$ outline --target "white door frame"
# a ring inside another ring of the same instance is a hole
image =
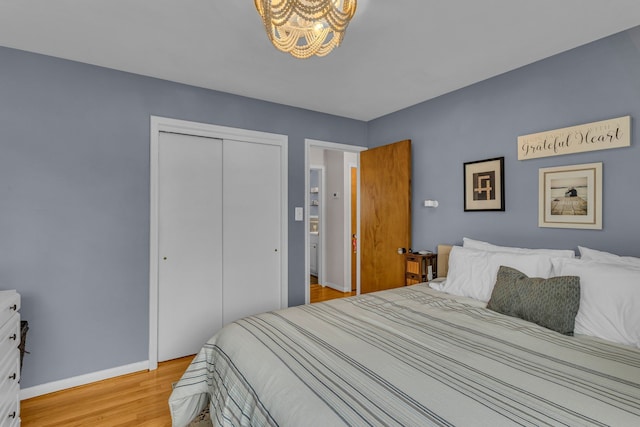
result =
[[[282,202],[281,209],[282,213],[281,224],[281,308],[288,307],[288,137],[283,135],[181,120],[155,116],[150,116],[150,243],[149,276],[149,370],[155,370],[158,365],[158,270],[159,266],[158,239],[158,176],[159,170],[158,147],[160,132],[169,132],[213,138],[277,145],[281,146],[281,182]]]
[[[351,202],[352,198],[346,196],[351,194],[351,167],[356,168],[356,187],[357,191],[356,198],[357,205],[355,206],[356,210],[356,228],[355,233],[357,237],[356,244],[356,292],[359,296],[360,291],[359,284],[359,278],[360,252],[359,247],[360,239],[359,224],[360,216],[359,203],[360,199],[359,182],[359,155],[357,155],[356,163],[348,163],[345,168],[345,176],[349,179],[345,179],[344,192],[346,202],[345,211],[345,229],[349,230],[345,244],[345,263],[348,258],[349,269],[345,269],[345,276],[344,283],[349,292],[352,290],[351,264],[352,238],[354,231],[351,227],[351,211],[353,207]]]
[[[324,230],[326,217],[326,190],[325,192],[326,184],[326,170],[325,165],[310,164],[309,171],[315,169],[320,171],[320,181],[319,185],[320,189],[319,214],[318,212],[319,221],[319,225],[318,223],[319,230]],[[325,265],[323,252],[324,244],[323,240],[325,236],[324,232],[319,234],[317,253],[318,258],[317,263],[317,275],[319,283],[324,283],[323,281],[325,276],[324,265]],[[310,198],[309,203],[305,202],[306,206],[310,206]],[[310,231],[310,224],[306,229]],[[308,207],[306,211],[310,211]]]
[[[367,147],[344,144],[324,141],[309,139],[305,139],[305,213],[304,217],[305,243],[305,304],[310,304],[310,266],[309,262],[310,250],[309,217],[308,213],[310,204],[309,183],[309,174],[311,166],[310,161],[310,152],[311,148],[327,149],[345,152],[352,152],[358,154],[358,189],[360,185],[359,165],[360,159],[359,153],[368,149]],[[357,285],[357,292],[359,295],[360,289],[360,239],[358,239],[358,246],[357,271],[356,275]],[[360,233],[360,219],[359,215],[360,197],[360,193],[358,190],[358,217],[357,221],[358,237]],[[322,260],[321,268],[324,274],[324,257],[325,245],[321,244],[321,249],[322,255],[319,255]],[[344,262],[348,265],[350,270],[351,260],[350,253],[347,251]],[[350,237],[347,232],[345,235],[345,243],[349,248],[351,244]],[[350,217],[345,219],[345,229],[350,229]],[[321,243],[324,234],[321,228],[320,239]],[[349,274],[349,284],[351,279]]]

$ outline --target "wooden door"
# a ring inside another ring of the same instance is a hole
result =
[[[222,326],[222,140],[196,136],[161,132],[158,141],[159,167],[158,246],[158,361],[164,361],[196,353],[207,339]]]
[[[361,251],[361,293],[365,293],[404,286],[404,256],[398,253],[399,248],[410,248],[411,241],[411,140],[406,140],[364,151],[360,155],[360,173],[361,209],[360,213],[361,227],[360,245]]]

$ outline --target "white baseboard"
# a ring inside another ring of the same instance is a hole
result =
[[[20,390],[20,400],[23,400],[62,390],[87,384],[115,377],[149,369],[149,361],[142,361],[136,363],[108,369],[78,376],[52,382],[26,388]]]
[[[323,285],[326,286],[327,286],[340,292],[349,292],[351,291],[350,287],[349,289],[346,289],[342,286],[329,282],[328,282]]]

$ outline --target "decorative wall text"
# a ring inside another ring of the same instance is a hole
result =
[[[554,130],[531,134],[518,137],[518,160],[525,160],[544,157],[615,148],[628,147],[631,143],[631,116],[617,118]]]

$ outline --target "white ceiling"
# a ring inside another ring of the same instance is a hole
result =
[[[252,0],[0,0],[0,45],[39,53],[332,114],[367,121],[640,24],[640,0],[359,0],[358,9],[342,45],[326,57],[298,60],[274,49],[267,38]]]

